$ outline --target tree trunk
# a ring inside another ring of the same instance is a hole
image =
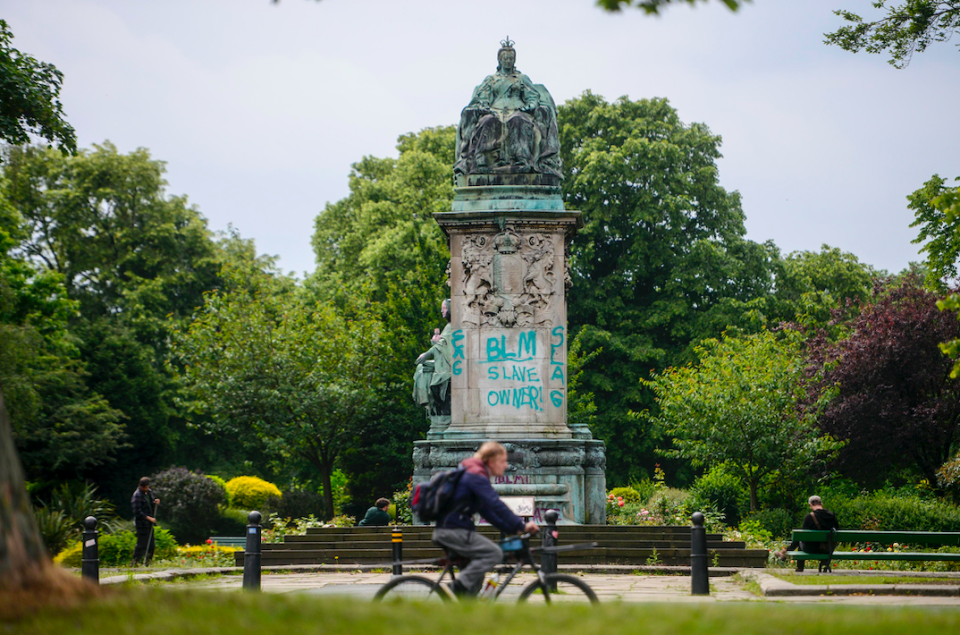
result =
[[[321,476],[323,492],[324,508],[324,520],[329,520],[333,518],[335,512],[334,507],[331,478],[332,469],[332,462],[328,462],[324,461],[321,470]]]
[[[101,596],[101,588],[85,579],[76,577],[53,565],[47,554],[33,514],[26,489],[21,465],[16,451],[3,397],[0,390],[0,623],[21,618],[51,607],[69,608],[84,600]]]
[[[758,487],[758,479],[752,479],[749,481],[750,499],[750,511],[753,512],[757,511],[758,505],[758,497],[757,493]]]
[[[50,564],[27,495],[22,469],[16,450],[2,395],[0,391],[0,586],[13,589],[22,588],[31,581],[41,577]]]

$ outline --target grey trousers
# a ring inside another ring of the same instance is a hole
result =
[[[460,571],[457,578],[466,589],[475,594],[479,592],[485,574],[503,561],[503,552],[497,544],[476,532],[465,529],[443,528],[434,529],[433,537],[434,541],[460,556],[471,559],[469,565]]]

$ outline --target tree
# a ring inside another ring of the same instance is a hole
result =
[[[816,461],[826,457],[838,447],[829,436],[820,434],[815,427],[816,411],[799,408],[804,396],[804,361],[797,333],[788,332],[778,335],[764,331],[755,335],[708,340],[696,349],[699,359],[698,363],[669,369],[643,383],[655,391],[659,413],[648,418],[671,437],[674,448],[664,454],[690,460],[694,465],[709,468],[723,464],[734,470],[749,489],[751,512],[758,507],[758,489],[764,478],[776,472],[787,474],[810,471]]]
[[[365,157],[353,166],[350,178],[350,196],[328,206],[317,216],[313,241],[318,268],[304,284],[312,301],[344,303],[364,299],[377,308],[390,352],[384,361],[383,381],[391,387],[371,416],[379,423],[357,438],[340,458],[358,514],[385,492],[404,487],[412,470],[411,442],[424,436],[428,425],[423,411],[409,397],[415,358],[429,347],[434,328],[442,326],[439,305],[449,294],[445,270],[450,257],[445,238],[431,213],[449,210],[453,198],[452,171],[454,160],[455,128],[448,126],[427,129],[398,138],[398,159]]]
[[[635,6],[648,14],[659,14],[660,10],[671,4],[677,4],[684,2],[693,6],[699,1],[704,2],[708,0],[597,0],[597,4],[604,9],[611,12],[616,12],[621,11],[623,7],[628,7]],[[719,0],[732,11],[735,11],[751,0]]]
[[[858,14],[843,9],[833,12],[851,24],[826,35],[825,43],[838,46],[845,50],[855,53],[864,50],[869,53],[878,54],[889,51],[889,63],[900,70],[910,64],[914,52],[923,52],[930,43],[948,41],[960,28],[960,0],[903,0],[901,4],[895,4],[889,0],[872,0],[873,8],[886,10],[884,17],[873,21],[866,21]]]
[[[129,486],[138,477],[172,461],[174,447],[192,435],[175,401],[177,387],[173,375],[164,367],[171,326],[183,323],[203,301],[203,292],[220,286],[219,269],[224,258],[199,211],[189,206],[185,197],[170,196],[165,192],[164,163],[153,159],[145,148],[124,155],[108,142],[71,156],[39,147],[7,148],[5,152],[3,193],[24,219],[25,235],[14,251],[44,275],[56,275],[76,308],[68,325],[86,375],[85,383],[125,416],[130,446],[108,470],[101,466],[84,471],[82,475],[98,481],[102,491],[115,500],[127,499]]]
[[[75,312],[76,303],[67,298],[61,277],[54,273],[38,271],[28,262],[9,253],[23,235],[24,229],[19,215],[0,194],[0,385],[7,400],[14,439],[28,474],[33,478],[75,477],[89,467],[110,462],[120,446],[123,436],[122,413],[112,408],[103,397],[89,390],[86,384],[87,374],[67,327],[68,320]]]
[[[862,485],[880,485],[898,469],[913,470],[931,484],[936,483],[936,471],[949,459],[960,429],[960,384],[950,378],[951,363],[940,351],[939,344],[960,337],[960,324],[949,314],[940,312],[937,307],[938,295],[922,287],[920,276],[910,275],[891,287],[878,283],[871,300],[853,323],[849,337],[836,343],[814,340],[811,344],[811,372],[821,373],[815,390],[834,389],[838,392],[818,420],[822,431],[848,443],[838,457],[838,467],[842,472]]]
[[[28,143],[32,134],[52,142],[56,142],[62,151],[76,152],[76,138],[74,129],[65,120],[59,97],[63,75],[54,65],[42,62],[12,47],[13,36],[6,21],[0,19],[0,140],[17,145]]]
[[[958,280],[957,263],[960,259],[960,187],[950,187],[946,185],[947,181],[935,174],[923,186],[908,196],[908,208],[914,211],[915,219],[909,227],[920,227],[917,238],[911,241],[915,244],[921,244],[920,252],[927,254],[925,263],[928,269],[926,283],[931,289],[944,293],[952,281]]]
[[[32,512],[3,397],[3,390],[0,386],[0,490],[4,493],[0,498],[0,590],[21,591],[31,586],[61,595],[78,585],[75,581],[54,571],[50,565]],[[70,150],[76,145],[73,129],[63,119],[58,97],[61,75],[52,65],[44,64],[10,47],[12,36],[5,21],[0,21],[0,140],[20,144],[32,130],[51,141],[58,140],[63,149]],[[10,208],[0,195],[0,214],[7,220],[11,219]],[[5,244],[10,235],[5,227],[0,238]],[[10,245],[4,244],[1,250],[5,255]],[[36,596],[37,588],[29,590]]]
[[[173,351],[183,370],[195,411],[210,414],[209,427],[240,437],[254,436],[274,454],[307,461],[321,476],[327,519],[333,515],[334,508],[331,475],[342,452],[375,423],[370,416],[381,393],[384,351],[382,327],[369,310],[355,305],[344,311],[330,303],[307,306],[291,294],[254,281],[256,288],[209,293],[202,309],[187,330],[175,333]]]
[[[839,335],[838,326],[856,316],[861,305],[869,299],[875,280],[880,274],[870,266],[859,262],[856,256],[824,244],[820,252],[800,251],[792,253],[775,264],[775,294],[769,298],[766,313],[773,322],[798,322],[806,328],[829,328],[835,336]]]
[[[774,293],[773,265],[780,257],[773,243],[759,244],[746,240],[739,194],[722,189],[717,178],[720,139],[703,124],[684,124],[666,99],[631,101],[624,97],[611,104],[589,92],[560,106],[561,146],[564,174],[563,191],[567,209],[582,210],[585,225],[571,245],[570,267],[573,280],[569,303],[570,330],[583,329],[583,351],[604,350],[584,371],[582,388],[604,406],[593,433],[608,443],[608,480],[622,484],[646,474],[656,459],[653,438],[628,412],[654,407],[652,395],[639,381],[650,373],[694,359],[693,345],[704,339],[718,336],[729,324],[757,330],[765,321],[766,298]]]

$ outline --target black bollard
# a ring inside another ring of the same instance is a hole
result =
[[[96,584],[99,584],[98,532],[97,527],[98,521],[94,517],[90,516],[85,519],[83,524],[85,528],[82,534],[82,551],[81,574],[83,578],[87,579]]]
[[[243,578],[242,589],[252,591],[261,591],[261,536],[262,528],[260,524],[262,517],[259,511],[251,511],[248,516],[248,522],[246,538]]]
[[[549,510],[544,515],[545,525],[542,529],[542,547],[554,547],[558,545],[558,535],[557,522],[560,514],[555,510]],[[558,569],[558,554],[555,552],[552,553],[544,552],[541,557],[541,570],[546,574],[557,573]],[[551,582],[550,591],[556,591],[556,584]]]
[[[399,564],[402,560],[402,545],[403,539],[402,528],[399,526],[395,526],[392,533],[393,562],[392,575],[397,576],[401,576],[403,573],[403,566]]]
[[[693,527],[691,529],[691,573],[692,595],[709,595],[709,584],[707,558],[706,535],[704,524],[704,515],[700,512],[695,512],[692,516]]]

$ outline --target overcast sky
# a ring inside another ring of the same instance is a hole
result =
[[[816,250],[824,243],[839,247],[880,268],[897,271],[919,258],[905,198],[934,173],[950,178],[960,176],[959,54],[955,43],[936,45],[897,71],[881,56],[849,53],[822,44],[823,34],[841,24],[831,9],[870,11],[867,0],[758,0],[734,14],[720,5],[677,6],[658,18],[633,10],[608,15],[586,0],[455,1],[451,0],[220,0],[4,0],[1,14],[15,34],[14,46],[64,71],[63,104],[84,148],[109,139],[124,153],[143,146],[167,163],[170,194],[186,194],[218,231],[232,224],[266,253],[280,255],[282,266],[299,274],[314,268],[310,241],[314,220],[325,204],[347,196],[350,165],[365,155],[394,156],[399,134],[456,122],[475,85],[495,70],[498,42],[508,35],[516,42],[518,68],[550,90],[558,104],[588,89],[609,98],[668,97],[684,122],[703,122],[723,138],[720,184],[742,194],[749,238],[759,241],[773,239],[782,251]]]

